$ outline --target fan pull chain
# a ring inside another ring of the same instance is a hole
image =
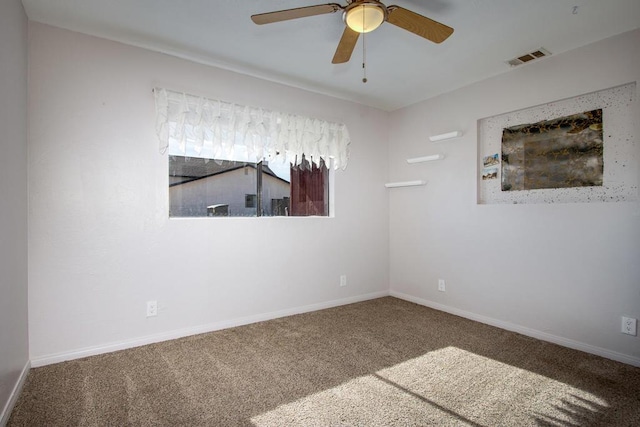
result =
[[[367,68],[366,64],[367,54],[367,50],[364,42],[366,37],[366,33],[362,33],[362,83],[366,83],[367,81]]]
[[[366,71],[366,47],[365,45],[366,33],[362,33],[362,37],[363,43],[362,41],[363,53],[363,61],[362,65],[363,71],[363,77],[362,82],[365,83],[367,82]],[[364,19],[365,14],[363,14],[363,29],[365,24]]]

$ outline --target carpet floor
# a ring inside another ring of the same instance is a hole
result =
[[[486,426],[640,426],[640,368],[635,367],[541,341],[393,298],[389,297],[189,337],[32,369],[7,425],[12,426]]]

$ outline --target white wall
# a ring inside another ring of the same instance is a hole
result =
[[[427,186],[392,190],[390,200],[390,276],[392,292],[440,308],[640,365],[640,338],[620,334],[622,315],[640,318],[640,203],[593,203],[514,205],[477,205],[477,121],[483,118],[640,80],[640,31],[635,31],[510,71],[501,75],[392,113],[390,131],[390,180],[427,179]],[[462,138],[439,144],[428,143],[428,136],[453,130],[465,131]],[[447,156],[443,161],[408,165],[404,159],[441,152]],[[437,291],[437,278],[446,279],[446,293]],[[636,97],[634,115],[636,123],[640,122],[638,103]],[[640,178],[640,165],[631,165]],[[635,126],[636,149],[640,146]]]
[[[27,273],[27,18],[19,0],[0,1],[0,201],[0,409],[0,425],[7,416],[13,391],[21,378],[21,374],[28,366]]]
[[[140,49],[31,22],[30,31],[29,259],[30,354],[34,365],[112,348],[151,336],[166,337],[261,314],[278,312],[383,294],[388,291],[388,197],[383,185],[387,174],[387,113],[366,107]],[[159,154],[154,128],[154,102],[151,90],[156,84],[228,101],[347,123],[352,139],[348,170],[336,172],[335,218],[236,218],[168,219],[167,156]],[[156,318],[145,318],[146,300],[157,299],[160,313]],[[338,287],[340,274],[348,275],[348,287]]]

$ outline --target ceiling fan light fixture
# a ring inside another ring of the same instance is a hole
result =
[[[366,33],[374,30],[382,24],[386,18],[387,11],[383,4],[377,1],[371,0],[351,3],[346,9],[344,13],[344,20],[347,26],[358,33]]]

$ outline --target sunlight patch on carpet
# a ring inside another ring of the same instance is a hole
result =
[[[364,421],[369,426],[432,424],[450,424],[475,426],[498,425],[579,425],[595,420],[609,405],[601,398],[571,385],[454,347],[446,347],[371,374],[351,380],[340,385],[280,406],[250,419],[257,427],[292,425],[361,425]]]

